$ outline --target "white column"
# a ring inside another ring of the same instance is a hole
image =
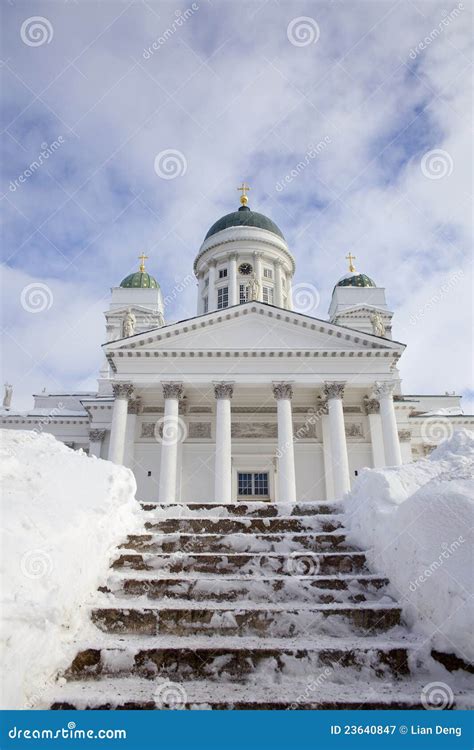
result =
[[[374,396],[379,400],[380,406],[380,414],[382,425],[386,465],[391,466],[396,466],[402,464],[401,452],[393,400],[393,392],[395,385],[395,381],[380,381],[375,384]]]
[[[382,425],[380,414],[380,405],[378,400],[374,398],[365,398],[365,410],[368,417],[371,443],[373,463],[374,468],[381,468],[386,465],[383,436]]]
[[[239,304],[239,295],[237,279],[237,254],[233,253],[229,255],[229,268],[228,272],[229,276],[229,306],[231,306]]]
[[[350,490],[350,479],[342,400],[344,391],[345,383],[339,382],[325,383],[324,390],[328,405],[328,410],[333,471],[334,492],[337,499],[341,499],[345,493]]]
[[[232,499],[232,483],[231,462],[232,458],[231,449],[231,400],[233,393],[233,384],[227,382],[215,383],[214,390],[216,401],[215,457],[215,494],[214,498],[216,503],[231,503]]]
[[[293,310],[292,284],[292,278],[290,274],[289,273],[286,279],[287,293],[287,306],[289,310]]]
[[[275,290],[275,297],[274,302],[275,306],[282,308],[283,304],[283,300],[282,281],[281,275],[282,271],[282,265],[281,261],[275,261],[274,264]]]
[[[176,502],[176,482],[177,472],[178,442],[184,437],[184,431],[180,429],[179,416],[179,400],[182,396],[183,388],[182,383],[163,383],[164,407],[164,416],[162,420],[162,434],[157,436],[161,446],[161,455],[159,485],[159,502],[163,504]]]
[[[296,488],[293,432],[291,398],[293,394],[291,384],[287,383],[273,383],[273,393],[277,403],[278,439],[278,502],[283,503],[296,503]]]
[[[204,280],[204,273],[200,271],[197,275],[198,281],[198,292],[197,311],[197,315],[203,314],[203,302]]]
[[[133,469],[136,426],[137,416],[141,410],[141,400],[138,396],[137,398],[128,400],[128,411],[127,424],[125,438],[124,465]]]
[[[128,383],[112,383],[113,394],[115,398],[113,410],[111,430],[108,459],[117,464],[123,464],[127,418],[128,400],[133,392],[133,386]]]
[[[262,267],[262,252],[253,252],[254,263],[255,273],[256,279],[258,283],[258,293],[257,298],[260,302],[263,298],[263,294],[262,287],[263,282]]]
[[[216,310],[217,306],[216,282],[216,261],[212,260],[209,264],[209,270],[208,277],[209,281],[208,288],[208,311],[210,312]]]
[[[91,429],[89,432],[89,456],[95,456],[100,458],[101,454],[101,450],[103,441],[105,437],[106,429]]]
[[[335,498],[333,475],[333,464],[331,446],[330,431],[329,418],[326,405],[326,412],[322,414],[321,420],[322,428],[322,443],[323,447],[324,469],[325,479],[326,499],[330,500]]]

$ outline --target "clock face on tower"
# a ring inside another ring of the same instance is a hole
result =
[[[253,269],[250,263],[243,263],[239,266],[238,270],[241,275],[249,275],[251,274]]]

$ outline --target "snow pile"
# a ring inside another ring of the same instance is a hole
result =
[[[77,652],[72,640],[89,629],[88,607],[99,585],[104,583],[116,544],[139,527],[138,505],[134,497],[136,487],[133,475],[129,470],[69,449],[50,435],[23,431],[1,430],[0,478],[3,488],[0,574],[1,578],[1,641],[3,678],[1,708],[34,708],[39,702],[45,686],[52,680],[57,669],[68,665]]]
[[[472,564],[474,493],[474,433],[461,430],[455,432],[452,438],[441,445],[427,458],[404,466],[378,470],[366,469],[360,474],[347,498],[347,523],[351,541],[368,551],[368,563],[378,572],[387,576],[397,591],[407,620],[415,630],[429,637],[433,648],[457,655],[466,661],[474,661],[474,610]]]

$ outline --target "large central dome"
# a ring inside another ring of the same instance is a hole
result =
[[[260,213],[252,211],[249,207],[243,204],[237,211],[227,214],[214,223],[206,234],[205,240],[219,232],[227,228],[239,226],[255,227],[269,231],[283,239],[283,234],[277,225],[271,219]]]

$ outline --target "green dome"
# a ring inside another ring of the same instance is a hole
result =
[[[370,287],[375,288],[376,286],[375,282],[371,278],[366,275],[362,273],[349,273],[344,276],[337,282],[336,286],[366,287]]]
[[[239,226],[246,226],[264,229],[271,232],[284,239],[283,234],[276,224],[270,219],[262,214],[252,211],[246,206],[242,206],[236,211],[225,215],[212,225],[206,235],[205,240],[219,232],[230,227]]]
[[[120,284],[120,287],[125,288],[160,288],[156,280],[146,272],[142,272],[138,271],[138,272],[133,273],[124,278]]]

